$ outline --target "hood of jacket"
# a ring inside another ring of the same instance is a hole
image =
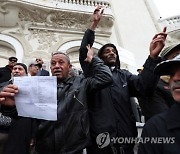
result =
[[[105,48],[108,47],[113,47],[115,49],[117,57],[116,56],[116,61],[115,65],[114,65],[116,69],[120,69],[120,61],[118,51],[115,45],[110,43],[106,43],[108,44],[103,45],[98,52],[98,54],[97,54],[99,58],[103,59],[102,58],[102,54]]]

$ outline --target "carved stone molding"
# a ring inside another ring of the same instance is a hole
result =
[[[24,23],[29,24],[28,28],[33,29],[39,28],[42,29],[50,29],[54,31],[60,31],[83,32],[89,25],[91,21],[92,11],[94,10],[94,6],[98,3],[100,3],[106,6],[107,12],[102,18],[102,19],[97,28],[97,34],[100,33],[109,36],[111,35],[111,29],[113,25],[114,21],[114,19],[112,15],[108,10],[110,10],[110,4],[107,2],[100,1],[70,0],[50,0],[52,3],[55,2],[58,4],[60,3],[64,3],[68,4],[69,8],[73,9],[67,9],[63,8],[63,9],[57,7],[50,7],[44,5],[48,3],[51,3],[46,0],[37,0],[37,3],[41,1],[43,5],[37,5],[38,3],[35,6],[35,2],[36,1],[32,0],[31,4],[30,1],[26,0],[22,1],[14,0],[7,0],[6,2],[2,2],[1,5],[0,9],[0,13],[7,14],[9,13],[7,8],[10,6],[16,7],[18,9],[19,13],[18,15],[19,21],[16,21],[19,25],[24,26]],[[88,10],[84,12],[83,7],[80,7],[80,4],[85,6],[88,7]],[[3,15],[5,19],[7,16]],[[75,8],[77,9],[72,10]],[[12,11],[14,10],[9,10]]]
[[[180,16],[175,16],[167,18],[163,19],[160,19],[160,22],[164,25],[162,26],[166,26],[167,28],[168,34],[169,34],[171,38],[178,39],[179,41],[180,37]]]
[[[37,50],[41,51],[48,52],[49,49],[55,44],[59,41],[58,35],[54,33],[46,31],[47,30],[39,30],[33,29],[35,30],[30,30],[30,33],[27,38],[26,38],[28,42],[31,42],[32,41],[36,43],[37,44],[37,48],[33,48],[35,49],[32,51],[37,51]]]
[[[91,15],[87,14],[79,13],[75,12],[57,11],[52,11],[48,12],[43,10],[32,10],[23,8],[19,10],[19,16],[21,23],[28,22],[29,22],[32,24],[28,27],[31,29],[38,28],[43,29],[41,28],[50,29],[54,31],[67,31],[84,32],[84,30],[88,27],[90,23]],[[113,18],[110,17],[106,18],[104,17],[97,28],[97,34],[98,32],[102,32],[105,34],[110,35],[111,33],[111,29],[113,25]]]

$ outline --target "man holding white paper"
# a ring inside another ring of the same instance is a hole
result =
[[[57,77],[57,121],[38,120],[38,125],[36,139],[36,150],[38,154],[82,154],[83,149],[85,148],[88,142],[89,132],[89,124],[87,102],[87,96],[89,92],[94,92],[111,84],[112,80],[112,75],[108,67],[104,65],[102,61],[97,57],[93,57],[93,52],[89,46],[87,46],[88,52],[86,60],[90,65],[93,71],[93,76],[86,79],[83,75],[77,76],[72,76],[70,77],[69,73],[71,69],[71,65],[69,57],[66,54],[59,52],[52,54],[51,60],[50,62],[52,75]]]

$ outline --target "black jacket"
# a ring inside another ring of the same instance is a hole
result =
[[[180,108],[180,104],[174,104],[170,109],[166,111],[151,118],[145,125],[143,129],[142,135],[142,139],[139,146],[138,154],[179,154],[180,152]],[[145,143],[145,139],[146,137],[146,141],[149,139],[149,141]]]
[[[41,67],[36,76],[49,76],[50,75],[48,71],[42,68]]]
[[[8,66],[7,64],[5,67],[1,67],[0,70],[0,83],[2,83],[10,80],[11,78],[11,73],[12,71],[11,70]]]
[[[160,79],[155,90],[154,91],[152,96],[148,97],[140,97],[138,98],[140,106],[142,110],[142,113],[145,117],[146,121],[151,118],[151,117],[168,109],[174,104],[174,100],[171,94],[169,89],[166,88],[164,88],[169,86],[167,82],[166,82],[161,79]]]
[[[5,118],[6,120],[11,119],[9,122],[11,122],[4,125],[0,125],[0,130],[1,132],[5,132],[8,133],[11,123],[13,120],[17,119],[17,111],[15,106],[12,106],[0,105],[0,112],[3,116],[0,118],[3,118],[4,115],[6,118]],[[12,84],[12,80],[7,81],[2,83],[0,83],[0,92],[3,88],[4,87],[8,85],[8,84]],[[4,119],[0,119],[3,120],[4,120]]]
[[[0,131],[3,131],[4,129],[4,132],[8,133],[8,139],[4,148],[4,154],[29,154],[30,142],[34,129],[33,123],[31,118],[22,117],[18,116],[17,111],[15,106],[11,107],[3,105],[1,105],[0,112],[2,112],[2,114],[10,118],[11,118],[11,123],[8,124],[8,126],[0,126]],[[0,88],[4,88],[2,87],[9,85],[7,84],[12,84],[12,80],[6,82],[4,82],[0,84]]]
[[[133,137],[137,135],[136,127],[135,122],[134,116],[132,112],[130,101],[130,97],[151,94],[153,91],[158,81],[159,77],[154,75],[153,71],[155,66],[161,59],[153,60],[149,56],[144,65],[144,70],[140,76],[133,75],[129,71],[120,69],[114,69],[112,72],[113,83],[109,86],[95,93],[91,93],[89,97],[89,104],[88,102],[89,107],[90,129],[91,136],[94,142],[98,134],[105,132],[108,132],[110,135],[110,137]],[[86,58],[87,51],[85,46],[88,44],[92,45],[94,41],[94,32],[89,29],[85,33],[81,45],[80,52],[80,56],[79,58],[84,72],[87,76],[94,72],[89,69],[88,64],[84,62],[84,58]]]
[[[72,77],[66,80],[58,86],[58,110],[57,108],[58,116],[58,121],[46,121],[41,120],[38,128],[36,149],[38,153],[43,154],[74,154],[78,151],[82,150],[86,146],[88,138],[89,130],[89,123],[87,111],[87,95],[89,92],[96,91],[99,89],[109,85],[112,81],[111,75],[112,75],[107,66],[106,67],[98,57],[94,57],[90,64],[94,71],[96,72],[93,77],[85,78],[82,76]]]

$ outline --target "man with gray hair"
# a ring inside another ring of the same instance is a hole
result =
[[[93,56],[93,52],[89,46],[87,46],[88,52],[87,57],[85,60],[91,67],[95,73],[93,77],[86,78],[83,76],[69,76],[69,72],[72,66],[69,58],[66,54],[59,52],[53,53],[51,58],[50,65],[52,75],[57,77],[57,117],[58,117],[57,121],[39,120],[36,122],[38,123],[36,139],[36,150],[38,154],[82,154],[83,149],[85,148],[88,142],[89,132],[89,121],[88,117],[87,96],[89,92],[94,92],[107,86],[112,82],[112,75],[108,67],[97,57]],[[7,92],[11,92],[8,89]]]
[[[171,60],[167,60],[163,62],[160,63],[155,69],[155,73],[159,75],[169,75],[170,79],[169,80],[169,85],[171,94],[175,102],[172,106],[171,108],[166,111],[151,118],[145,125],[143,129],[142,136],[142,140],[141,140],[138,153],[141,154],[162,154],[179,153],[180,149],[180,96],[180,54]]]

